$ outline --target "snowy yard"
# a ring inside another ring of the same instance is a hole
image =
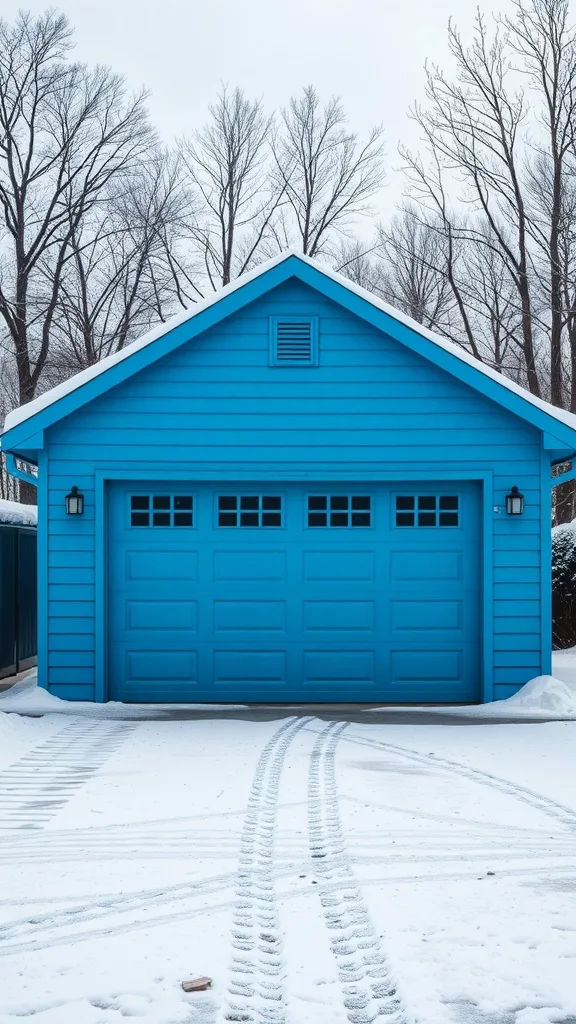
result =
[[[266,713],[258,720],[242,709],[192,719],[146,709],[126,719],[121,710],[66,706],[44,696],[44,718],[0,713],[0,1024],[29,1017],[39,1024],[112,1024],[132,1017],[153,1024],[218,1024],[225,1021],[325,1024],[380,1020],[397,1024],[575,1024],[576,1012],[576,720],[525,722],[520,705],[507,712],[519,722],[475,723],[473,718],[420,724],[381,723],[377,715],[355,714],[353,721]],[[0,696],[0,712],[42,710],[42,695],[32,691]],[[561,693],[565,718],[570,717],[569,694],[575,683],[574,654],[556,667],[570,685]],[[214,979],[208,992],[186,995],[180,982],[204,974]]]

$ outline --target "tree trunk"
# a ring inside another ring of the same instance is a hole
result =
[[[20,480],[19,485],[19,500],[21,504],[37,505],[37,488],[35,484]]]
[[[571,480],[557,486],[555,490],[554,521],[554,525],[571,522],[576,516],[576,481]]]

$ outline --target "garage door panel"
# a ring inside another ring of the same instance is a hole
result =
[[[237,633],[270,632],[286,632],[286,601],[260,601],[236,600],[234,601],[216,601],[214,605],[214,628],[216,634],[233,632]]]
[[[200,694],[197,680],[178,680],[159,678],[154,680],[146,681],[139,680],[132,682],[126,681],[123,687],[122,700],[127,703],[144,703],[185,704],[192,702],[200,702],[206,699]]]
[[[308,582],[320,581],[345,582],[353,581],[360,582],[369,582],[375,580],[375,569],[376,563],[375,552],[363,550],[342,551],[338,550],[322,550],[320,551],[305,551],[303,558],[303,581]]]
[[[181,650],[168,650],[164,648],[159,650],[131,651],[126,651],[126,666],[127,678],[131,681],[150,681],[163,680],[185,680],[197,683],[198,667],[197,651]]]
[[[343,683],[375,683],[375,652],[371,650],[361,650],[353,651],[342,649],[339,650],[313,651],[304,651],[304,678],[306,686],[318,684],[341,687]]]
[[[423,630],[461,630],[463,626],[464,612],[464,601],[451,601],[430,599],[425,601],[403,600],[391,600],[391,628],[394,633],[412,633]]]
[[[335,632],[371,632],[375,629],[376,613],[376,601],[305,601],[303,607],[303,625],[304,633]]]
[[[215,650],[214,655],[214,683],[218,685],[239,686],[254,685],[276,687],[286,683],[286,652],[282,650]]]
[[[424,679],[438,682],[459,680],[462,675],[462,655],[460,650],[440,651],[434,649],[422,650],[407,649],[409,650],[392,650],[391,655],[391,679],[394,683],[401,682],[417,682]]]
[[[130,550],[126,552],[126,576],[128,580],[166,580],[171,582],[177,580],[184,580],[188,582],[195,582],[198,578],[198,556],[196,552],[184,549],[173,550],[164,548],[156,550]]]
[[[286,552],[279,550],[245,549],[243,550],[222,550],[214,552],[214,569],[213,578],[215,583],[233,581],[257,583],[271,581],[282,582],[286,581]]]
[[[434,679],[423,679],[404,681],[391,680],[387,690],[387,702],[394,704],[460,704],[466,701],[477,701],[476,690],[470,691],[472,695],[468,697],[463,697],[462,680]],[[438,696],[440,691],[442,696],[440,701]]]
[[[198,611],[197,601],[154,600],[156,601],[127,600],[126,605],[126,628],[133,631],[180,630],[197,631]]]
[[[445,550],[429,550],[420,547],[413,549],[402,549],[391,552],[391,581],[431,581],[435,583],[439,581],[461,581],[463,576],[463,563],[461,551]]]

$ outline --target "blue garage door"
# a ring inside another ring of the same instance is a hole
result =
[[[111,484],[109,496],[109,698],[126,701],[295,702],[371,701],[384,702],[462,702],[479,700],[480,658],[480,538],[479,491],[475,484],[330,485],[274,484],[203,485],[179,484]]]

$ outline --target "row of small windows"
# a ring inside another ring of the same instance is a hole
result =
[[[396,497],[396,527],[459,527],[459,500],[458,496],[443,495],[439,496],[429,495],[407,495]]]
[[[222,528],[277,528],[283,526],[283,506],[282,495],[218,495],[218,526]],[[307,499],[307,525],[311,528],[366,528],[372,526],[372,512],[371,497],[367,495],[310,495]],[[460,523],[459,497],[452,495],[400,495],[395,498],[395,526],[400,527],[458,527]],[[132,495],[130,501],[130,522],[132,527],[192,527],[194,523],[194,504],[192,495]]]
[[[282,496],[268,495],[244,495],[238,496],[226,495],[218,497],[218,526],[223,527],[282,527]]]
[[[130,505],[131,512],[130,521],[132,526],[141,527],[190,527],[194,526],[193,515],[193,497],[189,495],[132,495]]]
[[[371,498],[367,496],[347,496],[334,495],[330,496],[308,496],[308,527],[371,527]]]

